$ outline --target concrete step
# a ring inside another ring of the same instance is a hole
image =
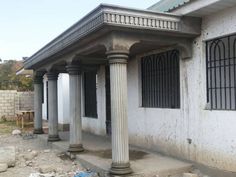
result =
[[[130,161],[132,169],[134,173],[128,176],[137,177],[182,177],[183,173],[193,170],[192,164],[188,163],[166,156],[160,154],[147,151],[143,149],[132,147],[130,150]],[[104,145],[103,141],[99,143],[104,146],[98,146],[100,145],[96,142],[98,138],[96,137],[96,141],[93,141],[93,137],[89,137],[89,143],[87,139],[86,141],[86,136],[84,136],[84,144],[85,152],[76,155],[78,162],[82,164],[85,168],[93,170],[97,172],[103,177],[109,176],[109,172],[110,166],[112,162],[111,158],[112,158],[110,146],[105,146]],[[47,143],[47,135],[39,135],[39,139],[48,145],[49,147],[58,149],[65,152],[69,146],[69,142],[64,140],[65,141],[61,141],[52,143]]]
[[[146,154],[143,158],[136,160],[132,160],[130,161],[132,169],[133,169],[134,173],[128,176],[137,177],[158,177],[169,177],[173,175],[176,175],[176,177],[181,177],[184,172],[188,172],[192,170],[193,168],[191,164],[180,161],[169,157],[163,156],[159,154]],[[86,168],[93,170],[97,172],[102,176],[109,176],[109,170],[111,162],[112,162],[111,159],[106,158],[96,154],[97,152],[92,151],[94,152],[88,152],[77,155],[76,156],[76,157],[81,164]],[[104,154],[107,152],[103,152],[99,152],[100,154]],[[129,153],[132,153],[132,149],[131,152]]]

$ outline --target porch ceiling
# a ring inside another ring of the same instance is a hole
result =
[[[96,43],[98,39],[112,32],[116,31],[120,32],[137,33],[153,34],[158,36],[165,35],[177,37],[191,38],[200,34],[200,24],[201,22],[199,18],[188,17],[184,17],[171,14],[167,13],[160,13],[144,10],[132,9],[124,7],[110,5],[106,5],[102,4],[92,11],[87,15],[71,27],[49,43],[25,61],[24,64],[26,69],[36,69],[40,64],[55,60],[58,56],[67,55],[73,51],[84,48],[89,45]],[[95,49],[94,54],[96,57],[96,54],[103,57],[104,53],[104,48],[99,50]]]

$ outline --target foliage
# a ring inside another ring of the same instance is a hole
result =
[[[25,91],[29,91],[33,90],[33,83],[32,78],[28,77],[27,77],[24,75],[16,75],[16,71],[22,67],[23,65],[24,64],[20,61],[10,60],[6,60],[8,61],[4,61],[4,63],[0,64],[0,90],[12,90]]]

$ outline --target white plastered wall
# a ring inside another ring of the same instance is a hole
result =
[[[131,60],[128,64],[128,111],[129,129],[130,143],[135,145],[149,148],[153,150],[162,152],[170,155],[200,163],[220,169],[236,172],[236,111],[214,111],[206,110],[206,88],[205,43],[202,41],[228,34],[236,33],[236,7],[234,7],[203,18],[202,35],[194,40],[193,45],[193,58],[186,60],[180,60],[181,102],[181,109],[166,109],[144,108],[140,107],[140,103],[139,66],[139,59]]]
[[[67,74],[59,74],[58,81],[58,123],[61,124],[69,124],[69,75]],[[43,112],[43,119],[46,120],[47,120],[47,87],[46,89],[47,78],[45,74],[44,78],[43,83],[44,81],[44,95]]]
[[[106,108],[105,110],[106,105],[106,101],[105,82],[105,66],[100,66],[97,71],[97,110],[98,118],[94,118],[82,117],[83,130],[94,134],[101,135],[106,135],[106,126],[105,121],[106,123]],[[84,99],[83,97],[82,104],[82,115],[84,115]],[[84,95],[83,92],[84,87],[82,87],[82,96]]]
[[[67,74],[59,74],[58,81],[58,123],[61,124],[69,124],[69,75]]]
[[[43,89],[44,89],[43,93],[44,101],[42,105],[42,112],[43,120],[47,120],[47,82],[48,80],[46,75],[44,75],[43,78]]]

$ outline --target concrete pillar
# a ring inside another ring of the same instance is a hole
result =
[[[124,51],[111,51],[106,53],[109,61],[110,69],[110,75],[111,97],[111,105],[112,139],[112,162],[111,166],[110,173],[116,175],[123,175],[128,174],[133,172],[130,167],[129,158],[129,154],[128,131],[127,108],[127,68],[128,52]]]
[[[76,65],[70,65],[66,67],[69,74],[69,96],[70,100],[69,102],[70,110],[69,115],[70,113],[70,143],[68,151],[71,152],[80,152],[84,151],[82,143],[82,132],[81,103],[81,74],[80,67]]]
[[[43,91],[43,80],[42,76],[39,76],[35,75],[34,78],[34,134],[43,134],[42,123],[42,107]]]
[[[58,102],[57,89],[57,85],[58,73],[49,72],[48,74],[47,72],[48,84],[48,111],[49,119],[48,124],[49,128],[48,135],[48,140],[49,142],[58,141],[60,140],[58,133]]]

